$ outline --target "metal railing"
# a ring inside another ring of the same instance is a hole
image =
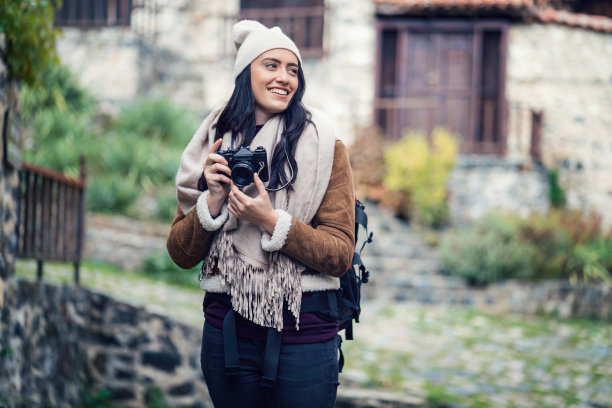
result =
[[[74,283],[79,284],[79,268],[82,257],[84,239],[85,203],[86,180],[85,159],[83,155],[80,160],[80,179],[69,178],[60,173],[27,163],[22,163],[19,173],[18,230],[17,258],[36,259],[38,279],[42,279],[43,273],[43,261],[57,261],[72,262],[74,266]]]

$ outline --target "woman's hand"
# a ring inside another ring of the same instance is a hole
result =
[[[256,172],[254,175],[254,182],[257,188],[258,194],[256,197],[250,197],[240,190],[236,185],[232,184],[231,191],[229,194],[228,207],[229,211],[237,217],[237,218],[257,224],[270,234],[273,234],[278,218],[278,216],[271,204],[268,194],[263,183]]]
[[[214,217],[218,216],[223,205],[229,193],[231,184],[231,171],[225,158],[217,153],[218,150],[222,143],[222,139],[218,139],[213,145],[204,165],[204,176],[208,185],[209,195],[207,199],[210,215]]]

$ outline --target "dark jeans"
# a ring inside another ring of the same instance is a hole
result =
[[[202,371],[215,408],[282,408],[286,407],[293,408],[334,407],[335,403],[338,383],[338,357],[339,335],[325,342],[306,344],[282,344],[276,382],[273,387],[263,387],[261,379],[265,343],[238,337],[238,348],[241,371],[239,375],[227,376],[225,372],[222,330],[204,323],[201,357]]]

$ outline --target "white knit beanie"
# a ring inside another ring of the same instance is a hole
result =
[[[301,64],[302,60],[298,49],[295,44],[289,37],[285,35],[279,27],[268,28],[257,21],[251,20],[241,20],[233,26],[233,38],[237,50],[237,54],[234,69],[234,79],[261,54],[272,49],[286,49],[294,53]]]

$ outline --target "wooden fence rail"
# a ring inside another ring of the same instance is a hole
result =
[[[42,279],[43,271],[43,261],[57,261],[72,262],[74,266],[74,283],[79,284],[79,267],[82,256],[84,232],[85,198],[86,182],[85,159],[82,155],[80,162],[80,179],[69,178],[60,173],[31,164],[23,163],[19,172],[20,180],[20,191],[18,225],[18,242],[17,257],[37,260],[38,274],[38,279]]]

